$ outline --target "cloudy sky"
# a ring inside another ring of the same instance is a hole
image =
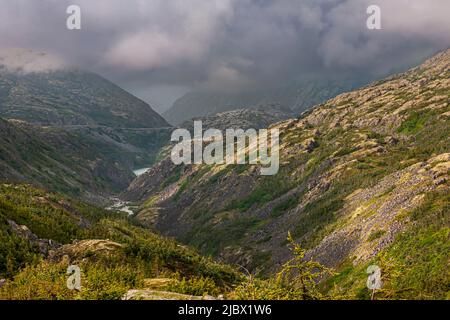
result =
[[[31,72],[34,68],[49,69],[67,65],[74,65],[100,73],[148,102],[159,111],[170,106],[174,99],[193,89],[216,90],[244,90],[275,85],[300,77],[315,76],[326,77],[359,74],[381,75],[407,67],[440,50],[450,47],[450,0],[207,0],[20,0],[0,0],[0,59],[14,68],[23,63]],[[381,8],[382,30],[368,30],[366,26],[367,6],[375,4]],[[73,4],[81,6],[81,30],[72,31],[66,28],[67,7]],[[26,48],[50,54],[38,61],[17,60],[9,48]]]

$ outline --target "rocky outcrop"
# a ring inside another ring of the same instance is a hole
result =
[[[116,254],[123,246],[121,244],[107,240],[84,240],[80,241],[75,241],[73,244],[61,246],[61,247],[51,252],[50,253],[49,259],[54,262],[58,262],[64,259],[68,259],[71,263],[75,263],[80,262],[86,259],[93,259],[97,258],[101,256],[107,256]]]
[[[41,239],[33,233],[30,230],[27,226],[23,225],[19,225],[15,222],[11,220],[7,220],[8,223],[12,231],[18,236],[30,242],[33,246],[37,247],[39,253],[46,257],[47,257],[52,250],[58,249],[62,245],[50,239]]]

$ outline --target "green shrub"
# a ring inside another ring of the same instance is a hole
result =
[[[371,242],[377,239],[378,239],[383,236],[386,232],[385,230],[378,230],[373,232],[369,235],[368,240],[368,242]]]
[[[317,284],[319,279],[327,274],[332,274],[331,270],[325,267],[318,262],[305,260],[306,251],[298,244],[293,239],[289,232],[287,240],[294,257],[286,262],[275,276],[267,280],[255,279],[252,275],[248,279],[240,285],[230,294],[230,298],[236,299],[253,300],[316,300],[325,298],[319,290]]]
[[[294,197],[292,197],[274,207],[271,213],[271,217],[275,218],[279,216],[283,213],[291,209],[295,208],[298,204],[298,199]]]
[[[429,115],[424,113],[416,112],[412,112],[409,116],[401,125],[398,129],[397,132],[403,134],[408,134],[406,135],[414,134],[421,130],[429,119]]]

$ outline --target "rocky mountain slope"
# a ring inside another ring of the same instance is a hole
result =
[[[123,195],[124,199],[140,203],[141,209],[136,218],[164,233],[196,247],[204,253],[257,270],[268,272],[275,270],[287,259],[289,254],[285,239],[288,231],[308,250],[307,257],[315,259],[341,272],[323,285],[329,290],[358,297],[365,289],[365,268],[370,264],[380,264],[385,272],[385,295],[406,298],[448,298],[448,262],[450,222],[449,217],[450,125],[450,49],[405,73],[396,75],[358,90],[340,95],[304,113],[299,118],[275,124],[281,130],[280,171],[276,176],[263,177],[256,166],[245,165],[225,166],[174,166],[168,158],[164,159],[147,173],[135,180]]]
[[[242,106],[269,106],[273,104],[280,104],[291,109],[294,114],[298,115],[303,111],[311,107],[343,92],[352,90],[369,81],[361,79],[346,80],[344,79],[323,81],[315,80],[308,81],[304,80],[294,81],[286,85],[273,89],[268,89],[264,91],[250,91],[243,93],[229,93],[202,91],[196,91],[190,92],[177,100],[170,109],[162,114],[171,124],[178,125],[192,118],[207,116],[212,116],[216,114],[235,109]]]

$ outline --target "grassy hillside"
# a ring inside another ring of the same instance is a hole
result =
[[[32,299],[103,299],[150,300],[257,299],[327,299],[332,297],[320,292],[315,279],[332,272],[315,261],[303,261],[305,251],[292,238],[288,239],[292,253],[292,259],[280,268],[279,273],[267,279],[256,278],[251,275],[245,276],[235,268],[201,256],[194,250],[167,238],[162,237],[144,228],[135,220],[118,213],[103,210],[63,196],[26,185],[2,184],[0,188],[0,300],[7,299],[25,300]],[[67,287],[68,267],[77,265],[81,271],[81,290],[71,290]]]

